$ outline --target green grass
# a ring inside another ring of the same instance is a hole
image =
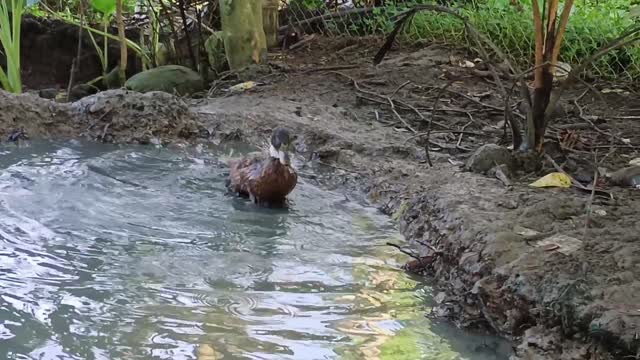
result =
[[[575,65],[602,47],[638,20],[629,16],[629,9],[640,0],[611,0],[595,2],[596,1],[576,1],[568,26],[560,57],[560,61]],[[497,45],[515,62],[522,67],[530,67],[533,62],[534,37],[530,2],[524,1],[522,11],[510,5],[508,0],[484,0],[475,4],[458,7],[459,11],[466,16],[477,29],[486,35]],[[462,22],[445,14],[424,11],[416,15],[401,35],[401,40],[406,43],[431,42],[470,46],[470,41],[466,36]],[[590,70],[595,76],[612,79],[631,80],[639,79],[640,71],[640,48],[637,44],[611,53],[598,60]],[[388,34],[394,26],[389,18],[409,7],[405,4],[403,8],[389,7],[377,10],[375,14],[350,28],[350,33],[365,34]]]

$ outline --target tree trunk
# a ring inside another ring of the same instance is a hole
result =
[[[123,86],[126,81],[127,54],[127,48],[123,16],[123,0],[116,0],[116,18],[118,30],[118,36],[120,44],[120,56],[119,79],[120,85]]]
[[[267,52],[266,39],[263,27],[262,0],[221,0],[220,5],[222,29],[224,33],[224,41],[226,56],[231,70],[238,70],[243,68],[252,64],[266,64]]]

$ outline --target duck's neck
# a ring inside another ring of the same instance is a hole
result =
[[[269,154],[272,159],[279,159],[280,157],[279,151],[272,145],[270,143],[269,147],[269,151],[268,149]]]

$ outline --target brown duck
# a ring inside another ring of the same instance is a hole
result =
[[[228,188],[238,195],[248,197],[256,204],[267,204],[282,203],[293,190],[297,184],[298,175],[291,165],[290,157],[291,145],[289,132],[283,128],[275,128],[272,133],[267,151],[257,154],[251,154],[242,158],[229,161],[230,172],[227,184]]]

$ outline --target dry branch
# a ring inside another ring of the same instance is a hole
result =
[[[484,46],[486,43],[498,56],[502,57],[502,61],[513,71],[515,68],[493,42],[479,32],[475,27],[471,25],[467,18],[463,16],[454,10],[444,6],[428,4],[422,4],[414,7],[398,15],[394,29],[389,35],[385,43],[374,57],[374,65],[379,64],[390,49],[392,44],[403,25],[408,21],[419,11],[431,11],[449,14],[463,22],[466,31],[470,36],[478,48],[481,58],[485,61],[494,80],[501,92],[505,101],[508,101],[508,94],[497,71],[490,60],[488,53]],[[510,105],[506,102],[504,115],[506,124],[509,124],[512,134],[512,138],[515,150],[520,146],[522,139],[519,124],[514,120]],[[531,102],[526,84],[522,83],[521,94],[530,105]]]

